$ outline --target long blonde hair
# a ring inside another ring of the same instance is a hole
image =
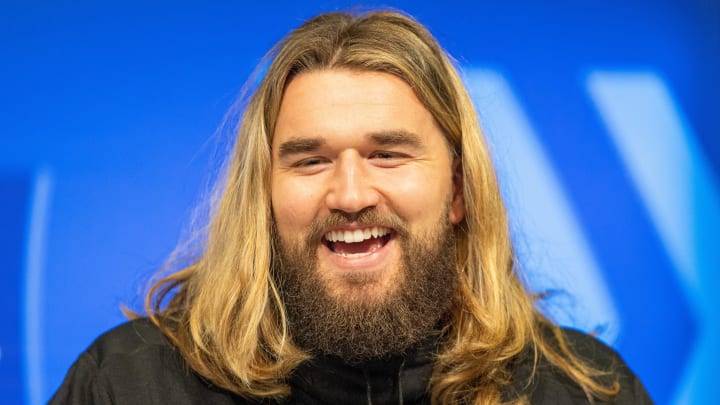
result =
[[[466,216],[457,227],[457,268],[460,286],[435,364],[430,386],[433,403],[502,403],[502,392],[511,382],[509,362],[525,351],[546,359],[578,383],[589,397],[607,398],[617,393],[617,384],[603,386],[597,378],[603,373],[588,366],[570,352],[560,329],[550,323],[537,311],[517,275],[505,211],[487,147],[471,101],[454,66],[433,37],[420,23],[398,12],[378,11],[359,15],[333,13],[317,16],[292,32],[271,50],[267,70],[245,109],[231,159],[200,252],[190,264],[155,283],[145,299],[148,316],[176,346],[192,369],[212,383],[245,397],[279,398],[290,394],[285,378],[309,356],[293,344],[286,322],[284,307],[270,273],[273,254],[271,241],[272,223],[270,189],[270,147],[283,92],[292,77],[304,71],[335,68],[383,72],[395,75],[410,85],[442,130],[456,155],[461,158]],[[523,402],[522,396],[510,402]]]

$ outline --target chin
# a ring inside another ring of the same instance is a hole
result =
[[[369,272],[344,274],[331,281],[325,280],[325,289],[329,297],[342,306],[347,305],[360,305],[369,307],[383,304],[396,294],[402,283],[397,280],[398,277],[394,277],[381,270],[380,272]]]

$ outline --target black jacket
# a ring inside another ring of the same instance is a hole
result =
[[[77,360],[68,373],[64,382],[51,400],[49,404],[177,404],[248,404],[253,403],[214,386],[191,371],[178,353],[154,325],[144,319],[123,324],[100,337]],[[336,358],[328,357],[317,358],[300,366],[289,379],[292,393],[286,404],[422,404],[430,402],[426,391],[427,383],[432,371],[432,353],[434,342],[428,341],[403,357],[351,366]],[[559,405],[588,403],[584,393],[574,382],[545,362],[540,363],[531,385],[526,385],[533,365],[530,358],[519,358],[513,364],[513,385],[506,395],[528,394],[532,404],[548,404]],[[640,382],[614,351],[596,340],[579,332],[568,330],[567,336],[578,355],[600,368],[615,367],[622,388],[615,404],[653,404]]]

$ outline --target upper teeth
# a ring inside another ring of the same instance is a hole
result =
[[[344,230],[330,231],[325,236],[326,239],[331,242],[336,242],[355,243],[372,238],[380,237],[386,235],[391,232],[388,228],[375,226],[376,227],[352,230]]]

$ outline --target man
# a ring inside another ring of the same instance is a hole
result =
[[[274,49],[268,70],[246,107],[235,147],[201,253],[189,265],[157,282],[147,296],[148,319],[137,319],[102,336],[76,362],[51,403],[306,403],[465,403],[488,404],[652,403],[641,384],[614,352],[590,337],[553,326],[536,309],[516,275],[505,210],[473,106],[453,65],[426,29],[412,19],[394,12],[374,12],[357,16],[335,13],[318,16],[289,34]]]

